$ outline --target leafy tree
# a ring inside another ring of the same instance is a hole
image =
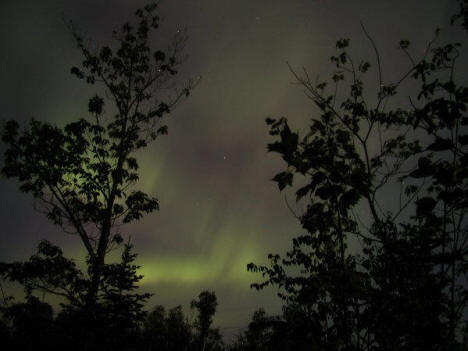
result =
[[[100,93],[90,98],[88,105],[89,117],[66,124],[63,128],[33,119],[23,130],[14,120],[7,121],[1,129],[1,137],[6,147],[1,171],[4,176],[18,180],[22,191],[33,195],[47,217],[66,232],[78,235],[87,252],[89,286],[82,282],[83,278],[70,261],[66,261],[66,269],[58,274],[71,274],[80,291],[65,292],[63,284],[57,291],[51,289],[49,276],[44,283],[38,278],[28,286],[68,297],[84,293],[87,306],[91,308],[97,304],[107,283],[114,283],[108,273],[116,266],[106,266],[105,258],[109,251],[123,240],[116,227],[121,223],[130,223],[158,209],[158,200],[133,187],[139,179],[138,164],[135,154],[161,135],[167,134],[167,126],[163,125],[163,118],[183,97],[188,95],[193,86],[191,82],[166,101],[157,95],[161,89],[166,87],[177,73],[178,57],[184,45],[184,38],[179,33],[166,51],[150,47],[149,35],[159,26],[156,1],[142,8],[136,11],[136,24],[126,23],[118,30],[113,32],[114,46],[105,46],[95,49],[88,48],[83,39],[71,25],[72,33],[83,58],[82,65],[71,68],[71,73],[88,84],[95,85]],[[68,278],[60,275],[59,280]]]
[[[349,39],[337,41],[338,54],[330,59],[335,67],[330,90],[326,82],[313,82],[306,70],[302,76],[290,69],[308,97],[318,107],[318,113],[303,136],[292,131],[286,118],[266,119],[271,133],[278,140],[268,145],[268,151],[279,153],[288,167],[273,178],[280,190],[293,185],[294,178],[300,178],[302,186],[296,190],[297,201],[305,201],[307,208],[299,217],[305,233],[294,238],[292,248],[284,256],[269,254],[270,264],[265,266],[248,265],[249,270],[261,273],[266,280],[252,285],[259,290],[271,284],[279,288],[279,295],[286,303],[284,319],[308,326],[299,337],[307,341],[290,349],[345,350],[449,350],[462,349],[466,331],[467,278],[468,228],[466,223],[468,174],[468,137],[466,133],[468,88],[457,82],[456,65],[460,52],[458,42],[435,47],[439,29],[422,57],[417,59],[411,55],[409,41],[400,41],[400,49],[409,59],[410,69],[392,83],[383,80],[380,55],[375,43],[362,27],[376,53],[377,86],[371,99],[371,82],[366,75],[372,69],[369,61],[356,62],[348,53]],[[408,104],[395,107],[395,99],[404,82],[411,79],[419,83],[419,92],[411,97]],[[395,206],[391,206],[381,193],[390,187],[395,195]],[[453,20],[466,19],[466,2],[461,1],[461,11]],[[347,248],[350,243],[360,246],[360,250]]]
[[[33,298],[32,292],[38,290],[65,298],[66,302],[57,320],[65,348],[90,349],[124,349],[131,341],[130,334],[135,334],[145,313],[142,308],[149,295],[135,293],[137,282],[142,278],[137,273],[138,266],[134,264],[135,255],[130,244],[124,245],[120,262],[110,264],[106,261],[107,253],[124,242],[119,230],[120,225],[132,222],[158,209],[158,200],[134,188],[139,179],[136,153],[158,137],[168,133],[163,119],[179,101],[189,94],[194,85],[191,81],[172,96],[160,96],[160,90],[173,86],[172,81],[180,62],[179,57],[185,41],[185,35],[179,32],[165,51],[150,46],[150,34],[159,27],[156,1],[135,12],[135,23],[126,23],[113,33],[114,45],[90,48],[71,24],[70,29],[83,58],[81,65],[70,70],[73,75],[96,88],[97,94],[90,98],[88,104],[89,116],[60,127],[33,119],[22,129],[15,120],[7,121],[0,129],[1,139],[5,145],[4,161],[1,171],[4,176],[18,180],[21,191],[31,194],[39,205],[39,209],[54,223],[65,231],[79,237],[87,252],[87,272],[79,270],[73,261],[64,257],[60,248],[46,241],[39,244],[37,253],[27,261],[0,265],[0,274],[5,278],[23,284],[29,299]]]
[[[266,350],[270,341],[271,337],[271,320],[267,317],[266,312],[262,309],[258,309],[260,310],[255,311],[252,317],[252,319],[245,334],[246,341],[249,346],[249,349],[256,350]]]
[[[61,249],[47,241],[41,241],[37,248],[37,253],[31,256],[29,260],[24,262],[0,263],[0,271],[5,279],[12,281],[17,282],[24,286],[27,297],[31,295],[34,290],[41,290],[45,292],[50,292],[57,296],[63,297],[72,306],[84,306],[86,292],[89,287],[89,282],[86,278],[81,270],[77,268],[74,261],[64,257]]]
[[[270,350],[268,351],[290,350],[316,349],[317,345],[313,343],[314,327],[313,322],[302,313],[302,310],[292,305],[286,305],[282,316],[268,316],[262,308],[254,312],[252,319],[247,329],[243,334],[239,335],[230,349],[233,350],[246,350],[250,351],[259,350]]]
[[[185,317],[181,306],[178,306],[168,311],[168,315],[166,320],[167,328],[167,338],[168,350],[172,351],[185,350],[189,349],[190,345],[192,341],[192,336],[191,332],[190,325]]]
[[[144,341],[147,346],[147,350],[163,350],[167,349],[167,331],[166,316],[166,312],[164,307],[159,305],[159,306],[154,307],[152,311],[148,314],[144,322]]]
[[[38,252],[25,262],[17,262],[0,265],[0,270],[5,278],[18,282],[24,286],[26,291],[28,304],[18,304],[13,306],[36,306],[37,299],[32,294],[34,290],[40,289],[46,292],[52,292],[56,295],[65,298],[66,303],[62,303],[62,309],[55,322],[55,331],[57,336],[54,340],[61,348],[74,349],[110,348],[116,350],[123,349],[131,343],[132,338],[139,328],[139,323],[145,318],[144,304],[151,294],[146,293],[140,294],[136,292],[138,282],[142,277],[136,273],[139,267],[132,263],[137,256],[131,252],[132,244],[125,244],[120,262],[105,265],[98,296],[99,304],[95,305],[91,316],[86,304],[87,293],[91,283],[90,278],[85,276],[81,270],[77,268],[74,262],[64,257],[60,248],[46,241],[39,243]],[[8,316],[12,308],[5,308]],[[40,309],[36,314],[42,313],[45,309]],[[23,339],[14,334],[15,339]],[[46,335],[41,331],[39,335]]]
[[[177,306],[166,312],[165,307],[158,305],[147,316],[144,325],[143,338],[144,350],[164,350],[168,351],[191,350],[193,339],[193,337],[190,324],[184,314],[181,306]]]
[[[214,292],[206,291],[202,291],[199,295],[197,300],[191,300],[191,308],[196,309],[198,312],[196,323],[196,328],[198,329],[199,341],[199,350],[204,351],[207,345],[207,340],[210,333],[210,326],[211,326],[213,317],[216,312],[216,308],[218,304],[216,296]]]
[[[286,339],[284,333],[284,323],[277,317],[268,317],[264,309],[261,308],[254,312],[254,313],[246,331],[238,336],[234,343],[229,350],[235,351],[240,350],[247,350],[251,351],[258,350],[281,350],[286,348],[284,342]]]

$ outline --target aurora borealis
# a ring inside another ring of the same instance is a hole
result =
[[[203,77],[192,94],[168,118],[169,135],[156,141],[140,155],[141,177],[139,187],[159,198],[161,210],[122,230],[132,237],[144,277],[141,288],[155,294],[150,303],[172,307],[180,304],[186,306],[203,289],[216,290],[219,306],[215,323],[224,334],[234,334],[246,324],[255,309],[262,306],[270,313],[278,312],[280,304],[273,290],[251,291],[248,284],[261,278],[246,272],[246,263],[262,263],[269,252],[285,252],[290,239],[301,229],[284,202],[295,203],[292,193],[281,194],[271,179],[283,166],[279,157],[266,153],[266,144],[271,140],[264,119],[268,116],[287,116],[298,128],[312,116],[314,109],[296,86],[286,64],[306,68],[314,76],[326,77],[336,38],[349,37],[355,55],[371,55],[372,51],[359,27],[362,20],[382,51],[385,80],[405,64],[396,49],[399,39],[406,38],[415,43],[415,50],[422,48],[431,37],[436,24],[444,28],[455,7],[455,1],[429,0],[270,0],[164,0],[161,5],[162,24],[157,42],[165,43],[178,28],[187,28],[189,38],[186,47],[187,60],[181,67],[179,81],[192,77]],[[58,0],[28,1],[2,0],[0,4],[0,73],[1,119],[26,120],[32,116],[60,124],[86,114],[87,99],[94,91],[69,75],[69,68],[81,60],[62,18],[73,20],[82,32],[99,43],[109,42],[112,29],[129,18],[131,13],[146,1],[115,0],[111,2],[100,0],[63,1]],[[38,241],[45,238],[64,247],[65,253],[78,261],[83,260],[83,251],[77,238],[63,234],[33,209],[31,198],[20,193],[14,183],[1,179],[0,186],[3,200],[0,206],[2,226],[0,237],[0,261],[21,260],[32,254]],[[301,206],[293,206],[300,213]]]

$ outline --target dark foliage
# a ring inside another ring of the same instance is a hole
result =
[[[0,340],[9,340],[5,343],[12,349],[23,350],[46,350],[50,345],[50,339],[53,335],[53,330],[52,326],[53,320],[53,312],[51,306],[46,303],[40,301],[33,296],[29,296],[25,302],[16,304],[8,308],[3,310],[3,318],[6,322],[1,326],[4,339]],[[7,328],[9,323],[12,328]]]
[[[198,299],[191,301],[191,308],[196,309],[198,313],[195,325],[197,330],[196,349],[201,351],[210,350],[214,351],[223,349],[221,338],[218,330],[211,328],[212,321],[215,314],[217,305],[218,305],[216,296],[214,292],[204,291],[199,294]]]
[[[72,74],[92,85],[97,84],[106,92],[107,100],[97,95],[91,98],[88,105],[90,117],[69,123],[62,128],[43,122],[33,120],[22,130],[14,120],[6,122],[1,131],[1,138],[6,147],[2,175],[19,181],[21,190],[33,195],[48,218],[67,232],[78,235],[87,251],[91,283],[86,293],[89,306],[97,302],[101,280],[105,273],[105,258],[112,246],[122,243],[122,238],[115,228],[118,223],[129,223],[158,209],[158,201],[139,190],[132,190],[139,177],[135,153],[162,134],[167,134],[167,127],[162,124],[162,119],[183,96],[187,95],[192,87],[191,83],[168,102],[160,101],[156,95],[157,90],[165,87],[173,75],[177,74],[178,56],[183,45],[183,38],[177,35],[167,53],[149,46],[149,33],[158,27],[157,4],[153,3],[136,12],[137,24],[127,23],[113,33],[116,47],[104,46],[97,50],[87,49],[81,36],[72,28],[72,32],[84,59],[81,66],[72,68]],[[110,111],[106,113],[106,101]]]
[[[270,264],[265,266],[248,264],[249,271],[261,273],[265,280],[251,285],[258,290],[270,285],[278,287],[278,296],[286,302],[281,320],[288,328],[277,322],[267,339],[272,340],[281,334],[283,343],[271,349],[279,350],[463,350],[466,346],[468,290],[466,284],[467,275],[468,229],[465,217],[468,212],[468,165],[467,118],[468,88],[458,83],[456,75],[460,43],[435,46],[439,31],[419,60],[411,55],[409,41],[400,41],[400,48],[410,61],[410,69],[392,83],[383,82],[379,53],[375,43],[362,27],[376,53],[377,88],[372,99],[368,74],[373,67],[369,61],[355,62],[348,52],[349,39],[339,40],[336,45],[338,52],[331,60],[336,69],[331,79],[333,87],[330,94],[326,82],[313,82],[305,70],[302,77],[290,67],[293,75],[320,112],[311,121],[308,130],[301,133],[292,131],[286,118],[266,120],[276,141],[268,145],[268,150],[280,154],[288,168],[273,178],[280,190],[293,186],[296,177],[304,184],[296,192],[297,200],[307,204],[305,212],[298,216],[305,234],[293,238],[291,249],[283,256],[272,254],[268,256]],[[408,100],[407,106],[395,107],[394,100],[404,82],[412,79],[419,83],[420,91]],[[390,188],[396,197],[386,204],[381,193]],[[453,20],[466,19],[466,2],[461,0],[461,11]],[[245,349],[253,348],[256,342],[247,340]]]
[[[136,293],[137,284],[141,278],[137,273],[138,266],[133,263],[136,255],[131,252],[132,246],[126,243],[119,263],[106,264],[101,282],[98,299],[99,303],[90,308],[86,302],[87,291],[91,285],[91,279],[77,268],[74,262],[63,257],[60,249],[47,242],[41,242],[37,254],[32,256],[29,261],[1,265],[1,273],[5,279],[18,282],[24,286],[27,294],[27,303],[15,304],[4,309],[4,316],[13,326],[13,340],[30,340],[32,347],[41,343],[20,336],[16,330],[25,330],[22,334],[35,333],[50,344],[48,333],[35,326],[36,323],[49,329],[53,328],[60,338],[56,338],[58,344],[68,349],[89,350],[107,348],[126,349],[132,339],[131,335],[137,332],[147,313],[143,309],[145,303],[151,294],[146,293],[142,294]],[[52,308],[39,300],[31,294],[36,289],[52,292],[66,299],[61,305],[62,309],[54,322],[52,319]],[[33,320],[23,319],[29,315]]]
[[[198,320],[192,323],[184,314],[180,305],[167,311],[163,306],[156,306],[149,312],[141,313],[138,317],[126,315],[130,309],[126,305],[122,307],[112,299],[106,304],[99,305],[99,309],[92,310],[95,318],[91,321],[86,310],[65,305],[55,318],[51,306],[33,296],[28,296],[26,302],[12,304],[1,309],[0,330],[2,345],[8,349],[29,350],[123,350],[146,351],[150,350],[167,351],[198,351],[202,347],[207,351],[220,351],[225,349],[218,330],[210,327],[204,332],[205,338],[204,344],[200,342],[200,325]],[[203,296],[207,292],[202,292],[199,296]],[[215,296],[213,292],[209,296]]]
[[[45,307],[33,295],[36,291],[54,295],[63,298],[62,310],[55,320],[41,321],[45,326],[53,324],[61,349],[92,350],[122,350],[131,348],[145,315],[143,305],[151,294],[139,294],[135,292],[140,279],[130,243],[124,244],[118,226],[137,220],[159,208],[158,200],[133,187],[139,181],[138,164],[135,154],[161,135],[167,134],[167,126],[163,124],[164,118],[183,97],[188,96],[194,84],[190,82],[171,97],[158,96],[161,90],[167,88],[177,71],[185,39],[184,34],[179,32],[165,51],[150,46],[150,34],[159,27],[158,2],[153,2],[135,12],[135,23],[126,23],[113,33],[114,45],[91,49],[71,24],[70,29],[83,58],[81,65],[71,69],[72,74],[89,85],[95,85],[102,94],[91,97],[88,103],[89,116],[69,123],[62,127],[32,119],[23,129],[15,120],[7,121],[0,129],[1,139],[5,146],[4,160],[1,171],[5,177],[17,180],[21,191],[31,194],[35,198],[39,210],[67,233],[77,235],[86,249],[86,270],[79,269],[72,260],[65,258],[60,248],[46,241],[39,244],[37,253],[26,262],[0,263],[0,277],[24,285],[28,303],[5,307],[4,317],[12,324],[11,338],[22,341],[19,333],[46,336],[39,328],[33,329],[30,321],[22,318],[25,307],[35,318],[38,307]],[[116,247],[122,247],[121,261],[115,263],[106,262],[107,254]],[[42,349],[38,340],[23,338],[25,342]],[[26,344],[19,349],[34,347]]]

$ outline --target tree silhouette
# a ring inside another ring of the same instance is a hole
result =
[[[192,336],[190,328],[190,324],[187,322],[187,318],[184,316],[181,305],[173,308],[168,311],[168,315],[166,320],[167,326],[167,340],[168,350],[173,351],[182,350],[188,350],[192,341]]]
[[[161,89],[172,88],[185,41],[185,34],[179,30],[166,50],[151,48],[149,35],[160,26],[156,1],[135,12],[136,24],[126,23],[113,33],[114,45],[90,48],[71,23],[70,29],[83,58],[81,65],[70,70],[73,75],[91,85],[96,85],[97,94],[88,100],[89,117],[76,120],[61,127],[33,119],[22,129],[15,120],[7,121],[0,130],[1,139],[6,147],[1,173],[6,177],[19,181],[21,191],[32,194],[38,204],[38,209],[63,230],[79,237],[87,253],[87,273],[78,269],[73,261],[65,258],[60,248],[45,241],[40,243],[37,254],[25,263],[0,264],[0,272],[4,278],[23,284],[30,299],[34,289],[66,298],[68,304],[59,319],[70,324],[82,321],[75,331],[85,328],[87,334],[80,339],[84,349],[97,349],[96,338],[100,338],[104,348],[118,349],[123,347],[121,341],[109,340],[135,327],[143,317],[142,304],[150,294],[135,294],[136,284],[141,277],[136,273],[135,256],[129,243],[124,246],[120,263],[108,264],[106,260],[107,253],[124,242],[118,226],[140,219],[144,215],[159,209],[158,200],[133,187],[139,181],[138,164],[135,154],[161,135],[167,134],[164,118],[179,101],[189,94],[195,83],[190,81],[181,89],[175,89],[173,96],[160,96]],[[110,335],[103,332],[104,325],[115,334]]]
[[[148,350],[167,350],[167,335],[168,333],[166,321],[166,312],[164,306],[155,306],[152,310],[147,316],[144,325],[144,338],[145,342],[148,346]]]
[[[193,339],[190,324],[184,314],[181,306],[177,306],[166,312],[165,307],[158,305],[148,314],[144,323],[143,338],[144,350],[163,350],[167,351],[190,350]]]
[[[142,191],[131,189],[139,178],[135,153],[159,136],[167,133],[167,126],[162,124],[163,118],[182,97],[188,95],[192,86],[192,82],[178,92],[170,101],[163,101],[156,95],[160,89],[165,87],[177,72],[178,58],[184,42],[182,34],[177,35],[167,51],[152,49],[149,44],[149,34],[159,26],[159,18],[156,14],[157,4],[152,3],[136,11],[137,25],[126,23],[117,31],[112,32],[116,47],[103,46],[97,50],[88,49],[80,35],[72,27],[72,33],[84,59],[81,66],[71,68],[72,74],[92,85],[97,85],[107,98],[96,95],[89,100],[88,109],[91,117],[69,123],[62,128],[33,119],[22,131],[16,121],[7,121],[1,131],[2,140],[7,147],[2,172],[6,177],[18,179],[22,191],[32,194],[48,218],[68,232],[78,235],[87,251],[91,284],[86,293],[87,304],[92,305],[96,303],[101,281],[105,272],[105,257],[114,244],[122,243],[122,238],[114,226],[119,223],[130,223],[158,209],[158,201]],[[106,114],[106,102],[109,107]]]
[[[289,329],[285,322],[279,318],[268,316],[262,307],[253,313],[251,322],[250,322],[246,331],[238,336],[233,345],[231,345],[230,350],[235,351],[246,350],[250,351],[259,350],[276,350],[289,349],[287,344],[290,338],[286,337],[286,330]]]
[[[294,341],[303,338],[307,341],[290,349],[345,350],[461,350],[466,333],[467,276],[468,228],[465,218],[468,208],[468,137],[466,133],[468,88],[457,83],[456,64],[460,54],[458,42],[435,47],[438,31],[421,58],[412,57],[409,41],[401,40],[400,48],[410,61],[408,71],[391,83],[383,81],[380,54],[374,41],[362,27],[375,52],[377,82],[373,91],[366,74],[371,70],[371,63],[364,60],[357,62],[348,54],[349,39],[337,41],[338,54],[331,59],[336,69],[332,77],[332,88],[328,89],[327,82],[314,82],[306,71],[301,75],[290,67],[291,71],[307,96],[318,107],[318,113],[303,136],[292,131],[286,118],[266,120],[276,141],[268,145],[268,151],[279,153],[288,167],[273,178],[280,190],[293,185],[293,180],[298,177],[303,186],[296,190],[297,200],[307,204],[306,212],[297,216],[305,233],[294,238],[292,247],[284,256],[269,254],[270,264],[265,266],[248,265],[249,271],[260,272],[266,280],[252,285],[259,290],[270,284],[279,288],[279,295],[286,303],[283,319],[300,322],[291,325],[309,325]],[[410,98],[408,104],[395,107],[395,99],[404,82],[411,79],[419,83],[419,91]],[[395,194],[395,206],[381,193],[388,188]],[[463,18],[463,11],[453,19]],[[350,244],[361,247],[349,249]]]
[[[204,351],[207,345],[207,340],[210,333],[210,327],[212,323],[213,317],[216,312],[216,308],[218,304],[216,296],[214,292],[206,291],[202,291],[199,295],[197,300],[191,300],[191,308],[198,310],[198,314],[196,322],[196,326],[198,330],[199,342],[199,350]]]
[[[202,349],[214,351],[220,351],[224,349],[221,336],[217,329],[210,328],[212,322],[212,318],[216,310],[216,297],[214,292],[205,291],[200,294],[198,300],[191,301],[191,306],[199,311],[194,325],[192,325],[184,314],[181,306],[175,307],[166,312],[164,306],[156,306],[147,316],[144,322],[144,328],[143,335],[145,350],[164,350],[171,351],[192,350],[196,351]]]

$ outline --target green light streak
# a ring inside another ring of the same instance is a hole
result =
[[[227,228],[218,235],[218,239],[211,247],[207,255],[198,254],[188,257],[182,257],[175,255],[169,255],[152,259],[142,259],[140,273],[145,276],[142,280],[142,285],[162,283],[199,284],[199,283],[216,282],[229,285],[249,284],[253,277],[246,270],[246,264],[254,260],[259,256],[252,242],[238,243],[234,242],[236,235]]]

